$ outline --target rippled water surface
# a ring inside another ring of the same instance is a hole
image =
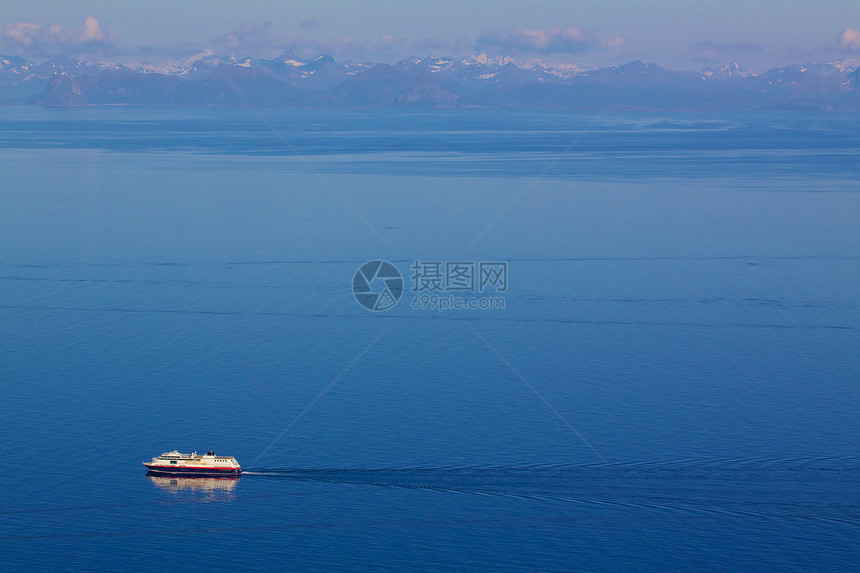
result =
[[[467,112],[0,108],[0,534],[2,570],[147,568],[169,559],[187,569],[507,571],[540,570],[848,570],[860,560],[860,335],[860,118],[834,114],[691,115]],[[466,295],[501,297],[505,308],[478,310],[421,308],[423,292],[414,290],[416,262],[506,262],[508,290]],[[147,476],[141,462],[172,448],[234,455],[247,471],[238,481]],[[389,260],[402,273],[406,289],[396,306],[383,312],[368,312],[353,297],[353,275],[369,260]]]

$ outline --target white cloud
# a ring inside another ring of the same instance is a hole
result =
[[[261,25],[253,22],[243,22],[239,27],[230,32],[216,36],[213,40],[213,47],[220,51],[224,51],[232,53],[239,52],[242,56],[249,54],[257,55],[261,51],[271,47],[274,41],[269,31],[271,24],[267,22]]]
[[[716,42],[709,40],[703,40],[694,45],[690,53],[693,61],[703,62],[711,64],[718,62],[722,62],[728,59],[738,58],[752,53],[756,53],[764,51],[764,47],[759,44],[752,42]]]
[[[85,20],[81,35],[81,39],[87,42],[99,41],[103,41],[105,37],[104,31],[102,30],[98,21],[95,17],[89,16]]]
[[[598,37],[594,29],[578,27],[567,27],[547,29],[529,29],[515,28],[504,31],[492,31],[482,35],[476,40],[476,44],[479,49],[494,49],[504,52],[576,53],[591,51],[616,50],[622,46],[624,39],[618,38]]]
[[[319,20],[315,19],[307,19],[300,22],[300,26],[304,29],[309,30],[313,30],[321,28],[323,24]]]
[[[846,27],[841,33],[838,38],[838,45],[841,50],[849,52],[860,52],[860,31],[849,27]]]
[[[600,47],[605,50],[612,52],[620,51],[623,47],[625,40],[621,37],[605,37],[600,39]]]
[[[76,29],[60,25],[43,25],[38,23],[26,22],[9,23],[4,28],[2,36],[6,48],[16,52],[21,52],[36,55],[61,55],[111,51],[117,44],[116,37],[102,28],[98,20],[92,16],[88,16],[82,27]]]

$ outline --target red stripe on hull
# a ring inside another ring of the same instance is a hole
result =
[[[195,467],[187,466],[161,466],[153,464],[145,463],[143,465],[153,472],[170,474],[183,475],[237,475],[242,472],[240,468]]]

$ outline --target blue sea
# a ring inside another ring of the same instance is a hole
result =
[[[457,111],[2,107],[0,111],[0,569],[113,571],[157,568],[316,571],[846,571],[860,560],[860,116],[831,113],[567,113],[461,110]],[[246,471],[238,480],[150,477],[141,463],[172,449],[234,455]],[[368,289],[385,309],[370,310],[359,303]]]

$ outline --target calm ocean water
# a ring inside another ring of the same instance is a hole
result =
[[[848,570],[860,557],[860,117],[834,114],[566,114],[499,112],[320,111],[6,107],[0,118],[0,569],[140,570],[156,566],[321,571]],[[503,310],[423,309],[415,263],[506,263],[507,289],[448,291],[445,296],[504,299]],[[234,454],[247,471],[238,481],[149,478],[141,462],[172,448]],[[371,259],[391,261],[406,284],[399,303],[382,313],[363,309],[352,294],[354,273]]]

